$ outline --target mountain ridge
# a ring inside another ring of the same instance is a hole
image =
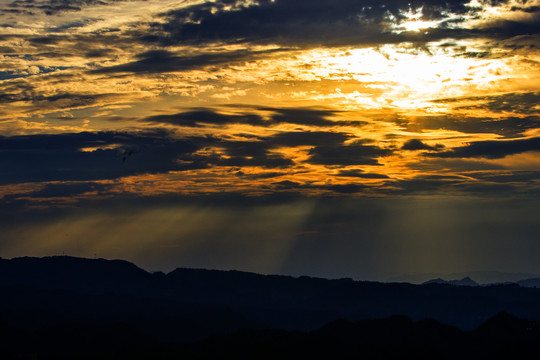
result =
[[[492,271],[484,270],[476,270],[472,271],[455,273],[435,273],[413,274],[409,274],[391,277],[385,280],[385,282],[406,282],[414,284],[420,284],[437,278],[446,279],[461,279],[465,277],[469,277],[473,279],[481,285],[486,285],[516,282],[525,279],[540,278],[540,274],[538,274],[519,272],[514,273],[512,272]]]
[[[475,287],[480,286],[478,283],[467,276],[461,279],[451,280],[446,280],[439,278],[430,280],[426,282],[422,283],[422,285],[435,284],[445,284],[457,286],[470,286]]]
[[[123,260],[89,259],[64,256],[60,257],[0,259],[0,290],[7,295],[0,299],[0,306],[14,324],[30,322],[24,310],[35,309],[45,321],[52,321],[48,314],[85,319],[113,318],[134,324],[140,329],[149,328],[156,329],[156,337],[164,336],[159,327],[171,329],[180,321],[191,325],[172,331],[179,338],[194,339],[211,334],[214,330],[233,331],[245,326],[294,330],[312,330],[338,318],[354,321],[382,318],[394,315],[406,315],[416,322],[428,318],[465,329],[473,329],[498,312],[505,311],[525,318],[540,319],[540,289],[520,287],[516,284],[485,286],[462,286],[450,283],[417,285],[405,283],[386,283],[345,279],[328,279],[303,276],[265,275],[233,270],[229,271],[179,268],[167,273],[151,273]]]

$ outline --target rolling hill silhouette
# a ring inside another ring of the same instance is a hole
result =
[[[380,344],[388,349],[410,346],[413,354],[450,354],[451,344],[443,339],[453,339],[465,348],[489,347],[493,338],[501,339],[499,344],[513,344],[539,340],[536,319],[540,319],[540,289],[522,287],[516,284],[479,287],[444,283],[432,283],[421,285],[353,281],[349,279],[331,280],[318,278],[265,275],[243,272],[179,268],[167,274],[147,272],[126,261],[62,257],[0,259],[0,336],[0,352],[16,357],[21,348],[24,354],[35,351],[43,358],[47,354],[58,355],[59,349],[76,357],[85,352],[91,354],[126,353],[134,349],[162,349],[167,354],[190,352],[212,357],[202,344],[214,341],[239,356],[255,354],[234,348],[237,341],[256,344],[261,340],[277,350],[290,347],[291,354],[301,350],[303,343],[319,344],[318,337],[322,337],[321,344],[345,341],[345,352],[370,354]],[[516,320],[515,316],[530,320]]]

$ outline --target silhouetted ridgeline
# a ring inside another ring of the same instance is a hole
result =
[[[447,281],[440,278],[434,279],[423,283],[422,285],[437,284],[444,284],[460,286],[481,286],[469,277],[464,277],[463,279],[459,280],[453,280]]]
[[[40,358],[55,358],[64,353],[69,358],[86,353],[101,357],[105,354],[130,354],[130,358],[158,352],[164,356],[175,355],[214,357],[214,350],[249,357],[265,358],[260,354],[249,353],[264,345],[274,356],[285,348],[291,355],[308,345],[315,355],[340,345],[347,354],[375,354],[379,351],[399,351],[407,349],[420,357],[434,352],[448,354],[449,358],[460,358],[459,349],[472,349],[480,354],[490,347],[513,349],[518,343],[522,349],[540,342],[537,322],[513,318],[540,319],[540,289],[522,287],[516,284],[483,287],[436,284],[415,285],[403,283],[383,283],[253,274],[243,272],[188,269],[178,269],[168,274],[147,272],[128,262],[118,260],[86,259],[63,257],[0,259],[0,358],[26,358],[33,354]],[[486,321],[502,311],[508,314]],[[368,320],[388,318],[398,314],[403,316],[382,320]],[[256,330],[236,332],[247,328]]]

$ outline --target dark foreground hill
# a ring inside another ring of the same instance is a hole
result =
[[[56,354],[62,348],[68,353],[86,349],[86,353],[119,351],[123,354],[132,348],[151,349],[156,346],[162,350],[164,343],[176,344],[196,341],[216,334],[236,334],[204,341],[217,341],[218,348],[235,341],[248,342],[253,333],[255,344],[260,340],[280,349],[298,346],[330,326],[321,327],[338,319],[346,319],[342,326],[356,328],[350,324],[361,321],[362,326],[380,326],[365,321],[400,315],[407,316],[397,334],[416,334],[403,325],[416,327],[434,323],[440,331],[463,335],[463,330],[475,329],[500,312],[531,320],[540,319],[540,289],[508,285],[473,287],[438,284],[415,285],[400,283],[359,282],[348,279],[330,280],[317,278],[264,275],[234,271],[220,271],[189,269],[178,269],[168,274],[147,272],[126,261],[65,257],[0,259],[0,323],[3,349],[10,354],[28,354],[28,349],[37,349],[39,354]],[[171,352],[196,351],[196,344],[180,348],[172,345]],[[258,332],[238,333],[239,329],[258,329]],[[285,341],[275,343],[272,333]],[[422,322],[426,319],[434,319],[435,323]],[[389,322],[388,329],[393,329],[395,324]],[[268,329],[282,329],[271,333]]]
[[[516,318],[506,313],[501,313],[488,320],[476,330],[466,331],[428,319],[416,322],[405,316],[394,316],[390,318],[352,322],[345,320],[337,320],[313,331],[291,331],[276,329],[245,329],[229,334],[217,334],[202,340],[184,343],[160,341],[125,324],[103,324],[79,322],[48,326],[32,331],[23,331],[0,323],[0,358],[5,359],[35,359],[39,360],[66,359],[255,359],[382,359],[472,359],[538,359],[540,344],[540,322]]]

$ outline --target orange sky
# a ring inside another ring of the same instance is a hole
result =
[[[170,196],[197,199],[226,194],[250,198],[298,197],[310,203],[324,198],[369,199],[475,199],[482,201],[537,198],[540,187],[540,98],[539,1],[514,0],[482,1],[413,1],[407,4],[396,0],[284,1],[280,0],[210,1],[77,0],[67,4],[50,0],[0,0],[0,158],[0,196],[9,212],[20,207],[37,211],[62,211],[121,198],[153,199]]]

